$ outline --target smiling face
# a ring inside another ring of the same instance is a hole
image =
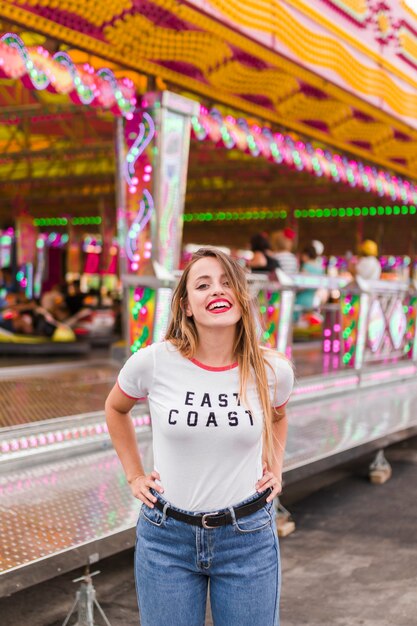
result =
[[[187,280],[187,300],[185,304],[185,310],[188,317],[193,317],[196,327],[222,327],[235,326],[241,317],[241,309],[234,292],[229,283],[225,270],[220,262],[215,257],[204,257],[195,262],[191,268]]]

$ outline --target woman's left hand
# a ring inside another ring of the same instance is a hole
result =
[[[267,498],[266,502],[272,501],[277,495],[281,493],[282,489],[282,483],[281,479],[276,476],[270,471],[268,470],[266,462],[263,465],[263,473],[262,477],[256,484],[256,488],[258,492],[262,492],[269,488],[273,489],[271,493]]]

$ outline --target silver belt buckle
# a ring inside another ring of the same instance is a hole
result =
[[[203,527],[203,528],[208,529],[216,528],[216,526],[211,526],[207,524],[206,519],[207,517],[211,517],[218,514],[218,512],[213,512],[211,513],[203,514],[201,522]]]

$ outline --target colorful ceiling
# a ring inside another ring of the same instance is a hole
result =
[[[411,0],[317,0],[313,3],[307,0],[196,0],[121,0],[98,3],[87,0],[60,0],[58,9],[56,0],[13,0],[0,3],[0,17],[44,35],[46,43],[60,41],[137,73],[157,77],[159,85],[195,94],[199,99],[211,105],[220,103],[269,123],[275,128],[286,128],[410,177],[417,177],[417,80],[414,76],[417,65],[417,16],[411,9]]]

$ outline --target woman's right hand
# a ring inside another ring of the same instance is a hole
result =
[[[138,476],[129,482],[133,496],[140,500],[150,508],[154,508],[154,502],[156,502],[156,497],[151,493],[150,488],[159,493],[163,493],[164,491],[163,487],[155,482],[156,480],[160,480],[160,476],[158,472],[154,470],[151,474]]]

